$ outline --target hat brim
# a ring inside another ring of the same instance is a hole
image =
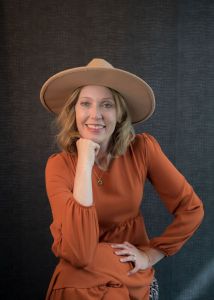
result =
[[[112,88],[120,93],[124,98],[127,104],[131,116],[132,124],[145,121],[153,114],[155,107],[155,99],[154,94],[150,86],[145,81],[133,74],[123,70],[115,68],[91,67],[79,67],[62,71],[49,78],[44,84],[40,92],[40,98],[43,105],[47,110],[56,114],[59,114],[62,108],[72,93],[79,87],[87,85],[99,85]]]

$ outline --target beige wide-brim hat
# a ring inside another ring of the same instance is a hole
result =
[[[99,85],[112,88],[120,93],[124,98],[127,104],[131,116],[132,124],[145,121],[153,114],[155,107],[155,99],[154,94],[150,86],[143,80],[137,76],[124,70],[115,68],[109,63],[105,59],[95,58],[86,65],[86,66],[68,69],[60,72],[52,76],[44,83],[40,92],[40,97],[42,104],[47,110],[56,114],[59,114],[63,106],[74,91],[79,87],[90,85]]]

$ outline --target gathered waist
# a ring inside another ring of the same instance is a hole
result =
[[[149,245],[149,240],[144,221],[143,217],[139,211],[139,214],[136,216],[122,222],[111,225],[109,228],[103,228],[102,225],[99,229],[100,233],[99,238],[99,242],[102,243],[122,243],[125,241],[127,241],[132,244],[136,246],[144,245],[147,246]]]

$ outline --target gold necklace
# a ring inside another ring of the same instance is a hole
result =
[[[104,172],[103,170],[101,173],[101,177],[100,175],[98,176],[94,168],[94,172],[97,178],[97,182],[98,186],[102,186],[104,184],[102,176]]]
[[[104,171],[108,170],[107,169],[107,168],[104,170],[101,170],[99,177],[96,172],[95,168],[94,167],[94,171],[96,178],[97,176],[97,183],[100,187],[101,186],[105,183],[104,182],[102,177],[104,173]],[[107,167],[109,164],[111,159],[111,155],[108,155],[107,162]]]

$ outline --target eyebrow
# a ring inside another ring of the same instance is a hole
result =
[[[104,100],[110,100],[114,101],[114,99],[110,97],[104,97],[106,98],[102,98],[101,101]],[[80,99],[82,98],[89,99],[93,100],[93,98],[85,96],[81,96]]]

